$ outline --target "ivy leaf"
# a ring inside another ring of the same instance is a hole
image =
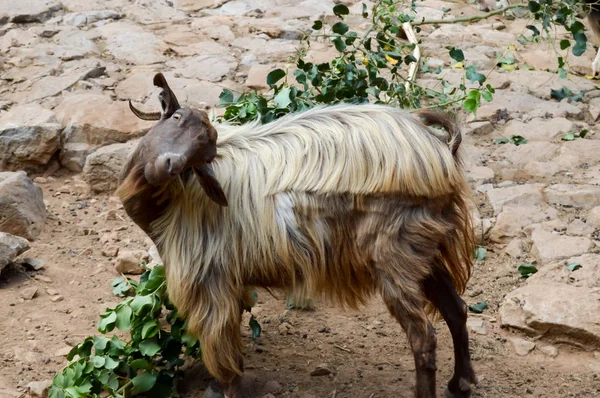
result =
[[[576,43],[572,50],[572,53],[576,56],[580,56],[585,52],[587,45],[587,39],[585,33],[581,30],[573,34]]]
[[[526,28],[531,31],[532,31],[534,37],[536,37],[540,35],[540,31],[533,25],[526,25]]]
[[[105,361],[104,367],[111,370],[115,369],[119,366],[120,362],[114,359],[109,356],[106,356],[104,357]]]
[[[234,102],[234,96],[233,92],[227,89],[223,89],[223,90],[219,96],[220,104],[221,107],[225,107],[230,104]]]
[[[272,87],[280,80],[286,75],[285,71],[279,68],[270,72],[267,76],[266,81],[269,86]]]
[[[116,320],[116,326],[119,330],[124,331],[131,329],[131,322],[132,310],[129,305],[121,305],[120,307],[118,306],[116,310],[117,319]]]
[[[528,8],[531,13],[535,13],[541,10],[541,5],[536,1],[529,1],[528,4]]]
[[[291,102],[290,96],[291,88],[289,87],[284,87],[274,98],[274,102],[277,108],[280,109],[286,109]]]
[[[487,102],[491,102],[493,99],[492,93],[491,93],[488,91],[483,91],[481,94],[481,95]]]
[[[113,311],[112,310],[102,315],[98,325],[98,329],[101,333],[105,333],[109,332],[114,328],[117,317],[117,314]]]
[[[142,330],[141,337],[143,339],[151,338],[155,336],[158,332],[158,325],[156,321],[155,320],[151,320],[147,322],[143,326]]]
[[[494,140],[494,143],[497,144],[505,144],[509,142],[509,140],[505,138],[498,138]]]
[[[146,372],[138,375],[132,379],[132,383],[134,387],[134,393],[142,393],[147,391],[153,388],[156,383],[158,373],[150,373]]]
[[[468,307],[471,312],[476,313],[482,313],[487,307],[488,309],[488,305],[486,301],[482,301],[482,302],[472,305]]]
[[[106,361],[104,357],[94,356],[90,357],[90,359],[91,364],[96,368],[99,368],[104,367]]]
[[[579,136],[581,138],[585,138],[585,136],[590,132],[586,129],[584,129],[580,131]]]
[[[133,360],[133,361],[129,363],[129,366],[134,369],[149,369],[151,368],[151,364],[145,359],[144,358],[140,358],[140,359]]]
[[[323,22],[320,20],[315,20],[312,26],[313,31],[314,30],[318,30],[322,29],[323,25]]]
[[[538,272],[537,268],[532,264],[521,264],[518,268],[519,274],[520,272],[521,277],[526,278]]]
[[[576,137],[574,132],[569,132],[561,138],[564,141],[573,141]]]
[[[567,269],[572,272],[577,270],[583,267],[581,265],[579,262],[575,262],[568,265],[567,264]]]
[[[262,330],[260,325],[254,316],[255,315],[252,315],[249,321],[249,325],[251,329],[252,333],[252,339],[257,339],[260,335]]]
[[[344,15],[348,15],[349,14],[349,10],[348,7],[342,4],[338,4],[333,7],[333,12],[336,16],[341,17]]]
[[[348,27],[345,23],[341,22],[336,22],[332,27],[332,31],[337,34],[343,35],[348,31]]]
[[[476,99],[470,98],[471,99],[467,99],[464,103],[464,109],[470,112],[476,113],[476,112],[478,108],[478,103]]]
[[[464,59],[464,54],[462,50],[460,48],[454,47],[447,47],[449,50],[450,57],[457,62],[463,62],[465,58]]]
[[[346,49],[346,44],[338,37],[334,38],[333,37],[332,41],[337,51],[342,52]]]
[[[511,135],[508,141],[516,146],[517,146],[525,144],[528,142],[527,139],[519,135]]]
[[[475,65],[471,65],[465,69],[466,73],[465,74],[466,78],[472,83],[476,81],[481,85],[485,82],[486,78],[483,74],[477,72],[476,67]]]
[[[566,48],[570,47],[571,43],[568,39],[564,39],[560,41],[560,49],[563,50],[568,49]]]
[[[139,351],[144,355],[150,357],[154,356],[160,349],[160,344],[159,346],[154,339],[150,340],[145,340],[139,343]]]
[[[476,249],[475,254],[476,260],[481,261],[482,261],[485,259],[486,255],[486,249],[482,247],[480,247]]]

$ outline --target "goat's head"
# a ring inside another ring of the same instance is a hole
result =
[[[210,164],[216,156],[216,150],[217,132],[210,122],[207,113],[203,111],[186,107],[181,107],[175,95],[170,88],[165,78],[161,73],[157,73],[153,80],[154,85],[163,89],[159,95],[162,112],[145,113],[137,109],[129,102],[130,109],[140,119],[158,121],[141,140],[138,147],[136,160],[139,168],[143,168],[143,175],[150,185],[158,187],[163,186],[173,178],[185,172],[192,170],[196,173],[203,188],[209,197],[215,202],[223,206],[227,206],[227,201],[219,183],[215,178]]]

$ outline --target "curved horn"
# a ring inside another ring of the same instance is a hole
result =
[[[143,120],[155,121],[161,119],[161,112],[152,112],[146,113],[139,110],[135,108],[132,104],[130,100],[129,101],[129,107],[132,112],[139,118]]]

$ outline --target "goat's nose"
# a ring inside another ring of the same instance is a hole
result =
[[[167,153],[160,156],[158,160],[158,166],[164,170],[164,171],[170,175],[177,175],[183,171],[184,163],[184,157],[181,155],[171,153]]]

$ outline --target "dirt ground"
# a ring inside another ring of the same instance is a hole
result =
[[[103,241],[112,241],[122,249],[148,249],[149,241],[127,217],[114,198],[81,193],[70,175],[54,175],[42,185],[50,216],[44,232],[33,244],[26,256],[42,259],[45,263],[44,269],[36,272],[13,266],[5,271],[0,278],[0,398],[25,396],[25,386],[32,381],[49,379],[67,363],[64,356],[71,346],[94,333],[99,314],[120,300],[112,294],[110,284],[116,275],[112,261],[101,253]],[[258,341],[251,341],[249,327],[244,324],[245,362],[252,396],[261,397],[270,393],[277,397],[413,397],[414,363],[404,333],[379,300],[374,300],[359,313],[345,312],[316,303],[316,311],[286,311],[284,299],[276,299],[261,291],[255,312],[264,330]],[[469,315],[485,319],[487,335],[471,333],[470,340],[475,369],[481,382],[474,392],[474,397],[600,397],[600,369],[589,368],[594,354],[559,345],[560,355],[554,359],[537,350],[526,356],[517,356],[508,340],[516,334],[500,328],[496,310],[503,296],[523,282],[515,275],[513,262],[506,256],[493,253],[493,247],[488,247],[488,258],[477,266],[465,297],[469,305],[486,299],[490,306],[482,315]],[[444,322],[435,324],[438,334],[438,392],[442,395],[454,367],[451,340]],[[186,365],[186,378],[179,389],[184,397],[199,397],[208,381],[206,373],[198,363]],[[309,374],[319,364],[326,364],[332,373],[328,376],[314,377]],[[37,295],[32,301],[21,298],[24,288],[38,287]],[[51,301],[47,289],[55,289],[65,299],[57,302]],[[280,334],[281,322],[291,325],[289,332]],[[116,208],[117,218],[111,221],[106,212]]]

